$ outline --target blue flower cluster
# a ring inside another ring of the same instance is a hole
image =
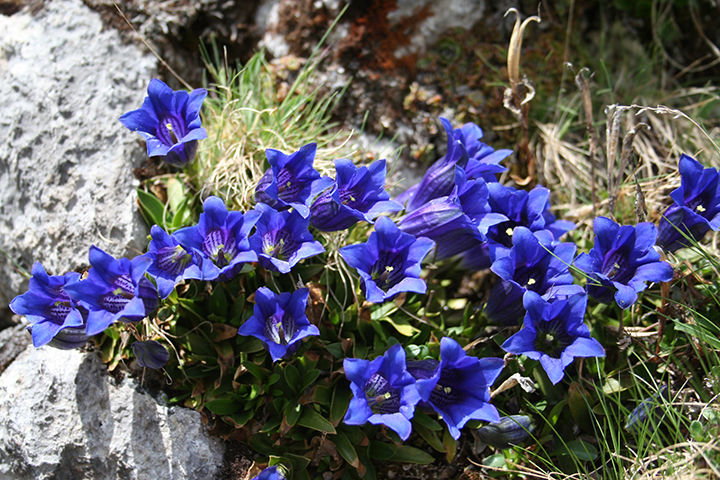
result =
[[[399,344],[393,345],[381,356],[371,361],[346,357],[343,365],[353,396],[344,419],[345,424],[360,425],[365,423],[382,424],[393,430],[405,441],[409,436],[412,428],[411,422],[417,406],[433,410],[441,416],[453,438],[459,438],[461,429],[469,420],[480,420],[497,423],[500,419],[497,409],[490,403],[490,387],[498,377],[504,366],[503,360],[499,358],[479,358],[468,356],[458,342],[446,337],[441,340],[439,361],[431,359],[407,362],[404,350]]]
[[[421,274],[424,260],[454,258],[459,266],[473,270],[489,268],[497,277],[484,311],[495,324],[521,327],[501,345],[506,352],[538,361],[552,383],[559,383],[575,357],[603,357],[605,352],[584,321],[589,296],[627,310],[649,283],[671,281],[674,272],[656,248],[656,244],[670,252],[701,238],[707,231],[720,229],[720,173],[683,154],[680,160],[681,186],[671,194],[674,204],[666,211],[658,229],[652,224],[622,225],[602,216],[594,220],[595,243],[591,250],[576,257],[576,245],[559,239],[575,226],[570,222],[556,219],[550,211],[550,191],[540,185],[527,192],[500,184],[497,175],[506,169],[499,163],[512,152],[494,149],[482,142],[483,131],[471,122],[455,130],[447,119],[440,119],[447,136],[447,153],[430,167],[419,182],[392,201],[385,188],[386,163],[383,159],[363,167],[345,159],[335,161],[335,178],[323,176],[313,167],[317,146],[312,142],[289,154],[269,148],[266,152],[268,167],[255,189],[256,206],[247,212],[229,210],[221,198],[207,197],[197,223],[170,233],[156,225],[151,228],[148,252],[131,259],[116,259],[93,245],[90,249],[88,274],[49,275],[38,262],[34,265],[28,291],[12,300],[11,309],[29,319],[34,346],[77,347],[115,322],[138,322],[153,312],[183,281],[227,281],[254,267],[286,275],[302,261],[326,252],[311,230],[330,232],[349,229],[360,221],[375,225],[365,241],[338,249],[345,262],[357,271],[366,302],[383,303],[404,292],[424,294],[428,287]],[[444,337],[440,343],[440,358],[407,361],[402,346],[396,343],[374,361],[346,357],[343,365],[353,396],[344,421],[348,424],[384,424],[404,439],[408,439],[415,410],[423,407],[440,415],[454,439],[469,420],[501,421],[490,399],[490,387],[503,370],[503,359],[470,357],[456,341]],[[151,81],[143,107],[122,116],[121,122],[146,138],[148,154],[180,167],[193,160],[198,140],[207,136],[198,116],[207,91],[175,92],[158,80]],[[306,337],[320,335],[320,329],[307,318],[308,288],[279,293],[262,286],[254,294],[253,315],[238,329],[238,335],[253,336],[264,342],[274,363],[292,354]],[[158,369],[169,359],[166,350],[156,341],[137,341],[132,347],[140,365]],[[575,284],[571,269],[573,265],[588,278],[585,287]]]

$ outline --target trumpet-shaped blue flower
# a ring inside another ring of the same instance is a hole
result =
[[[415,378],[407,371],[405,353],[400,344],[395,344],[386,351],[384,355],[371,361],[360,359],[346,358],[343,363],[346,376],[350,382],[350,388],[353,395],[344,418],[345,423],[351,425],[361,425],[367,422],[384,425],[393,430],[405,441],[409,436],[412,428],[411,422],[416,406],[421,399],[416,386]]]
[[[516,227],[512,236],[512,246],[507,255],[496,259],[490,269],[502,279],[511,283],[524,290],[532,290],[542,295],[551,290],[564,291],[564,295],[578,293],[582,288],[573,284],[573,277],[569,270],[575,255],[576,247],[574,243],[554,242],[535,234],[525,227]]]
[[[130,260],[125,258],[116,259],[94,245],[90,247],[89,260],[91,266],[85,279],[66,285],[65,290],[70,296],[88,306],[87,335],[94,335],[102,331],[115,321],[140,321],[158,306],[158,294],[156,288],[144,275],[153,260],[143,255]]]
[[[148,341],[138,341],[133,343],[131,347],[139,365],[143,367],[154,369],[160,369],[169,361],[169,352],[159,342],[152,340]]]
[[[477,430],[477,437],[483,442],[496,448],[503,449],[519,444],[530,437],[530,435],[534,430],[534,426],[531,418],[524,415],[509,415],[501,418],[499,422],[489,424],[482,427]]]
[[[503,149],[499,150],[495,150],[491,147],[480,140],[483,136],[483,132],[481,128],[473,123],[466,123],[461,127],[452,131],[453,138],[461,143],[464,147],[468,155],[468,164],[464,167],[469,179],[481,178],[488,182],[493,182],[497,181],[497,174],[507,170],[506,167],[498,164],[511,154],[512,150]]]
[[[370,223],[380,214],[400,211],[403,207],[399,203],[389,200],[389,195],[385,190],[386,160],[377,161],[368,166],[356,167],[351,160],[338,160],[335,162],[336,176],[335,183],[322,192],[314,201],[310,209],[312,226],[323,231],[336,231],[348,228],[359,221],[366,221]]]
[[[513,246],[506,254],[496,259],[490,269],[502,279],[491,292],[486,311],[489,318],[498,323],[507,324],[519,322],[522,316],[522,297],[525,291],[530,290],[546,296],[570,295],[583,292],[583,288],[573,284],[573,277],[569,270],[575,255],[576,247],[573,243],[554,242],[544,234],[537,235],[524,227],[515,227],[512,237]]]
[[[14,298],[9,305],[11,310],[17,314],[25,316],[31,324],[31,332],[34,347],[39,347],[48,343],[62,331],[66,329],[84,329],[87,310],[83,307],[65,291],[65,286],[79,281],[80,275],[74,272],[67,273],[63,275],[53,276],[48,275],[40,263],[36,262],[33,266],[29,287],[27,292]]]
[[[681,186],[669,194],[675,203],[666,212],[659,225],[658,245],[667,251],[673,251],[688,245],[688,241],[684,238],[683,233],[698,242],[709,230],[720,230],[720,173],[714,168],[705,168],[698,162],[690,156],[683,154],[679,161],[679,170],[681,177]]]
[[[307,307],[308,289],[299,289],[291,293],[283,293],[277,294],[265,287],[260,287],[255,294],[255,303],[252,316],[238,329],[238,335],[253,336],[265,343],[274,362],[280,360],[295,349],[303,338],[320,334],[317,327],[309,322],[305,312]]]
[[[347,263],[357,270],[363,282],[363,291],[368,302],[381,303],[390,299],[401,292],[425,293],[427,287],[424,280],[420,279],[421,262],[434,246],[434,242],[427,238],[414,236],[403,232],[387,217],[380,217],[375,224],[375,230],[365,243],[350,245],[340,249],[340,253]]]
[[[483,135],[482,129],[473,123],[468,123],[457,129],[453,129],[451,123],[446,119],[441,117],[440,121],[447,135],[447,153],[437,161],[428,169],[420,182],[401,195],[397,200],[409,203],[407,210],[411,211],[436,198],[447,196],[451,193],[458,170],[464,171],[468,179],[476,179],[480,178],[488,182],[497,182],[496,174],[507,169],[498,163],[513,152],[509,150],[496,150],[480,141]]]
[[[276,466],[272,466],[265,469],[260,472],[260,474],[250,480],[286,480],[286,478],[280,469]]]
[[[433,199],[449,195],[455,186],[456,168],[466,167],[468,160],[468,154],[462,141],[454,137],[452,126],[446,118],[440,118],[441,123],[446,131],[448,138],[446,154],[430,166],[417,186],[412,188],[407,207],[407,211],[412,211]]]
[[[185,248],[175,237],[156,225],[151,228],[151,239],[146,256],[153,260],[146,272],[156,279],[159,294],[162,299],[167,298],[177,284],[183,280],[194,279],[200,280],[213,278],[217,276],[211,263],[194,250]]]
[[[706,219],[684,206],[672,205],[665,212],[659,223],[658,230],[658,234],[656,244],[667,252],[673,252],[681,248],[692,246],[692,241],[699,242],[711,228]]]
[[[422,400],[430,405],[444,420],[452,437],[458,439],[462,428],[469,420],[482,420],[495,423],[500,420],[497,410],[490,402],[490,387],[495,381],[504,367],[504,361],[499,358],[485,358],[481,359],[467,355],[463,349],[455,340],[446,337],[441,340],[440,349],[440,359],[432,375],[424,379],[424,375],[417,377],[417,388]],[[413,373],[409,365],[408,369]]]
[[[266,149],[266,156],[270,167],[260,180],[256,188],[255,195],[256,201],[267,204],[278,210],[293,208],[304,218],[308,217],[310,213],[309,206],[317,193],[331,185],[333,180],[326,178],[321,178],[319,173],[312,167],[316,151],[316,143],[311,143],[301,147],[298,151],[288,155],[278,150],[272,149]]]
[[[400,220],[398,226],[404,232],[429,238],[436,242],[436,259],[444,259],[460,253],[481,244],[487,240],[485,235],[490,227],[507,220],[504,215],[491,212],[488,202],[488,189],[483,179],[467,180],[464,173],[460,169],[457,173],[456,185],[450,195],[431,200],[408,214]]]
[[[588,294],[605,303],[611,302],[613,297],[618,305],[625,310],[637,300],[638,293],[647,288],[647,282],[660,282],[672,280],[673,268],[666,262],[660,260],[660,254],[654,249],[657,231],[652,223],[641,223],[636,226],[621,226],[607,217],[598,217],[594,220],[595,242],[593,249],[587,254],[582,254],[575,260],[575,265],[589,275],[588,284]]]
[[[558,383],[564,376],[564,369],[572,363],[575,357],[602,357],[606,354],[599,342],[591,337],[589,329],[583,321],[587,303],[587,295],[583,293],[568,297],[556,298],[549,302],[533,291],[527,291],[523,297],[526,313],[522,328],[503,343],[502,347],[505,351],[519,355],[524,355],[534,360],[538,360],[553,384]]]
[[[254,209],[262,214],[256,224],[256,232],[249,238],[250,246],[257,254],[259,262],[266,269],[282,273],[289,273],[294,265],[306,258],[322,253],[326,250],[319,242],[315,241],[308,229],[309,220],[304,218],[296,211],[285,211],[279,212],[266,204],[258,204]]]
[[[204,210],[200,217],[197,225],[183,228],[177,231],[173,235],[185,249],[191,249],[200,254],[209,264],[202,264],[203,280],[212,280],[217,278],[228,279],[233,277],[242,267],[244,263],[258,261],[257,255],[250,247],[248,237],[249,233],[260,217],[260,213],[252,210],[244,214],[237,211],[228,211],[223,201],[217,197],[209,197],[203,204]]]
[[[489,195],[488,202],[492,212],[503,215],[508,219],[504,222],[498,223],[489,228],[487,234],[488,244],[476,247],[466,252],[463,256],[463,266],[470,270],[486,268],[498,257],[507,254],[508,250],[512,245],[512,238],[515,227],[522,226],[532,231],[537,232],[551,240],[557,240],[565,233],[574,228],[574,223],[557,219],[550,211],[550,194],[549,190],[538,185],[530,191],[520,190],[494,182],[487,185]]]
[[[197,141],[208,137],[205,129],[201,127],[200,110],[207,93],[206,89],[196,89],[189,93],[185,91],[174,91],[163,82],[154,78],[150,83],[148,89],[148,95],[139,109],[126,113],[120,117],[120,122],[130,130],[138,132],[145,138],[148,157],[159,157],[167,163],[177,166],[182,166],[192,160],[197,148]]]
[[[489,193],[489,203],[493,212],[501,213],[508,218],[508,222],[496,225],[488,233],[488,238],[494,243],[510,247],[512,243],[512,232],[516,226],[523,226],[534,232],[547,229],[555,240],[576,226],[571,222],[562,220],[556,220],[555,216],[550,212],[550,191],[543,187],[537,186],[530,191],[520,190],[497,183],[489,183],[488,187]]]

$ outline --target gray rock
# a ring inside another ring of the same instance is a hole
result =
[[[414,54],[423,53],[429,46],[433,45],[444,32],[454,28],[470,29],[486,15],[486,0],[398,0],[394,9],[386,13],[390,29],[398,27],[409,20],[412,25],[410,32],[409,44],[398,48],[393,54],[399,58]],[[298,17],[304,15],[311,16],[319,11],[330,18],[335,18],[340,12],[344,3],[336,0],[316,0],[310,4],[293,0],[261,0],[255,14],[255,22],[259,30],[263,33],[260,43],[273,57],[280,57],[290,53],[291,47],[285,37],[289,33],[281,15],[282,10],[288,15]],[[332,46],[348,34],[347,22],[341,21],[327,43]],[[382,2],[377,2],[378,7],[368,6],[366,8],[378,8]],[[310,5],[313,11],[304,11]]]
[[[214,478],[222,466],[224,446],[221,441],[208,435],[197,412],[179,407],[169,407],[158,404],[151,396],[138,391],[135,380],[126,380],[115,386],[96,355],[45,347],[38,349],[30,347],[13,362],[0,377],[0,478],[10,480],[41,479],[95,480],[114,479],[145,480],[184,479],[201,480]]]
[[[483,17],[485,10],[485,0],[398,0],[396,9],[388,13],[388,19],[396,25],[406,18],[415,16],[427,9],[430,13],[417,27],[411,38],[410,46],[400,48],[394,52],[396,57],[402,57],[410,54],[421,53],[429,46],[436,42],[441,34],[453,28],[462,28],[468,30]]]
[[[116,31],[104,29],[99,16],[78,0],[48,0],[36,15],[21,12],[11,16],[0,15],[0,185],[0,281],[0,304],[5,303],[20,292],[24,279],[19,271],[29,269],[34,261],[41,261],[51,274],[60,274],[85,264],[89,245],[94,244],[114,255],[132,255],[144,249],[146,229],[135,204],[137,182],[131,172],[144,159],[144,152],[135,134],[126,130],[117,120],[121,114],[140,105],[145,94],[145,89],[156,68],[156,60],[134,45],[123,45]]]
[[[2,373],[5,369],[31,342],[31,337],[25,325],[17,324],[10,327],[0,330],[0,373]]]

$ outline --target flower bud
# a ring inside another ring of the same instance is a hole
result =
[[[169,359],[169,353],[159,342],[151,340],[152,341],[142,341],[133,343],[131,347],[139,365],[143,367],[154,369],[158,369],[163,367]]]
[[[510,416],[502,417],[499,422],[484,426],[477,430],[477,435],[481,441],[494,447],[501,449],[508,448],[512,445],[518,444],[527,439],[534,430],[534,426],[530,417],[523,415],[512,415]]]
[[[52,347],[64,350],[69,350],[81,347],[85,344],[90,337],[86,333],[85,327],[68,327],[61,330],[49,341],[48,345],[52,346]]]

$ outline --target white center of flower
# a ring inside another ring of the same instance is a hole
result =
[[[706,210],[702,205],[698,205],[696,208],[697,211],[702,213],[703,212],[707,211]]]
[[[505,232],[508,236],[512,236],[513,234],[513,228],[507,228]]]
[[[173,129],[173,127],[171,123],[169,122],[168,121],[165,125],[168,130],[172,131]]]
[[[528,282],[527,280],[527,285],[531,286],[532,285],[536,284],[536,280],[533,278],[529,278]]]
[[[394,267],[389,265],[384,267],[387,272],[392,272],[394,269]]]

